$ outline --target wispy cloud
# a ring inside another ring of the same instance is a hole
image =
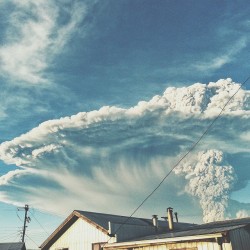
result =
[[[72,33],[76,31],[78,26],[85,17],[86,11],[86,6],[81,2],[75,1],[69,5],[67,10],[59,6],[56,1],[30,1],[32,0],[18,1],[12,0],[10,4],[8,1],[8,13],[6,13],[6,17],[8,20],[5,30],[4,43],[0,48],[0,59],[1,63],[0,70],[1,74],[9,78],[14,82],[24,82],[34,84],[43,83],[47,83],[48,79],[45,74],[45,71],[49,66],[55,55],[60,52],[71,37]],[[62,23],[61,19],[64,19]]]
[[[219,53],[219,55],[212,56],[210,55],[206,58],[198,62],[191,66],[198,70],[201,71],[208,71],[208,72],[217,70],[224,66],[225,65],[235,60],[235,58],[239,52],[240,53],[247,45],[247,38],[243,38],[239,40],[233,45],[233,46],[225,50],[227,51],[223,53]]]
[[[141,101],[135,106],[128,109],[113,107],[103,107],[99,110],[79,113],[70,117],[47,121],[25,134],[0,144],[0,159],[7,164],[14,164],[20,167],[20,171],[25,171],[23,175],[12,173],[8,174],[1,177],[0,193],[4,195],[2,200],[15,203],[24,201],[42,208],[45,200],[47,205],[51,206],[55,211],[66,212],[80,207],[88,210],[110,211],[110,203],[120,212],[131,210],[148,194],[170,169],[184,151],[188,150],[214,118],[232,95],[239,88],[239,84],[233,83],[231,79],[205,84],[198,83],[184,88],[168,88],[162,96],[154,96],[149,102]],[[154,199],[160,200],[158,209],[163,210],[166,205],[162,200],[163,196],[175,206],[183,201],[183,195],[187,201],[190,195],[194,197],[195,201],[189,198],[189,204],[185,205],[190,208],[194,204],[200,204],[204,214],[204,220],[208,221],[226,216],[227,202],[237,180],[237,167],[234,163],[225,160],[227,155],[234,154],[235,150],[243,154],[249,155],[248,141],[241,139],[241,132],[249,133],[249,126],[250,112],[248,107],[250,99],[250,91],[240,90],[203,142],[197,149],[184,167],[182,172],[186,179],[178,175],[172,176],[155,195]],[[67,197],[71,197],[73,202],[66,202]],[[224,178],[222,182],[218,181],[219,176]],[[230,145],[232,140],[237,147]],[[218,189],[213,192],[215,185]],[[210,201],[209,206],[204,203]],[[218,213],[209,213],[214,210]],[[48,197],[54,197],[50,201]],[[206,192],[201,191],[206,188]]]

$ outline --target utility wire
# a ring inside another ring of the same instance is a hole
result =
[[[177,162],[165,176],[160,182],[153,190],[152,192],[148,194],[148,195],[139,205],[131,214],[117,229],[114,233],[115,235],[131,218],[144,204],[160,187],[163,183],[178,165],[191,153],[205,136],[214,124],[219,118],[225,109],[226,107],[231,101],[234,97],[250,78],[250,75],[239,87],[236,91],[228,100],[224,105],[219,113],[212,121],[198,139],[190,148]],[[111,240],[111,236],[108,241],[102,246],[104,246]]]
[[[51,215],[63,218],[65,215],[57,213],[44,209],[36,208],[36,210],[37,210],[41,213],[46,215],[50,214],[48,215]]]
[[[20,217],[16,211],[17,218],[18,217],[21,222],[23,221]]]
[[[25,236],[30,240],[39,248],[39,245],[30,237],[26,234]]]
[[[35,216],[36,215],[32,212],[31,211],[31,209],[30,212],[31,212],[32,216],[40,226],[44,231],[44,233],[45,231],[48,236],[49,236],[49,234],[41,224],[37,219]]]
[[[1,237],[1,241],[12,240],[13,240],[14,236],[16,239],[19,235],[19,231],[16,231],[16,232],[8,234],[9,235],[3,235],[5,236]]]

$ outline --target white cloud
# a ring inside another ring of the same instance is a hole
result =
[[[0,48],[0,55],[1,65],[0,70],[2,74],[10,78],[16,82],[20,81],[35,84],[42,83],[46,83],[48,80],[44,73],[48,67],[56,53],[60,52],[65,45],[69,40],[72,34],[76,29],[79,24],[85,17],[86,6],[79,2],[75,2],[69,10],[69,17],[66,24],[60,24],[59,19],[62,15],[61,11],[62,11],[56,1],[33,1],[29,0],[23,1],[16,1],[12,0],[13,8],[6,18],[8,18],[8,25],[6,29],[5,43]]]
[[[32,154],[33,158],[41,157],[39,156],[42,155],[46,153],[49,153],[53,151],[57,151],[59,147],[55,145],[51,144],[49,145],[47,145],[38,149],[33,150],[31,154]]]
[[[177,161],[194,143],[220,111],[223,106],[240,86],[229,79],[207,84],[198,83],[184,88],[169,88],[160,96],[154,96],[149,102],[141,101],[135,106],[128,109],[113,107],[103,107],[99,110],[79,113],[70,117],[47,121],[28,132],[0,145],[0,159],[7,164],[14,164],[23,168],[27,172],[18,178],[12,177],[19,185],[13,186],[8,180],[8,175],[3,177],[7,181],[0,186],[0,191],[8,201],[15,202],[25,201],[43,208],[44,201],[49,198],[47,194],[54,198],[45,202],[50,205],[58,212],[68,212],[75,208],[110,212],[110,204],[121,213],[132,210],[154,188]],[[227,201],[236,181],[236,165],[225,160],[225,156],[237,152],[249,154],[248,141],[243,140],[239,135],[244,131],[248,134],[249,130],[250,109],[249,111],[250,92],[246,90],[240,90],[227,107],[212,129],[199,146],[188,159],[189,165],[183,165],[183,172],[187,178],[183,180],[180,175],[172,175],[161,188],[152,198],[157,205],[158,209],[164,210],[167,205],[163,200],[180,209],[193,209],[194,204],[199,204],[203,210],[205,221],[221,218],[226,215]],[[66,202],[67,197],[71,197],[72,202]],[[215,208],[221,212],[215,214]],[[44,191],[37,194],[37,189]],[[220,174],[221,182],[217,181]],[[237,164],[242,164],[240,158]],[[205,187],[207,192],[201,192]],[[184,194],[185,187],[188,194]],[[185,199],[185,208],[182,207]],[[149,206],[154,206],[149,202]],[[194,199],[190,198],[192,194]]]
[[[26,171],[22,169],[23,170],[17,169],[16,170],[10,171],[6,174],[0,177],[0,185],[4,185],[9,184],[9,181],[10,183],[12,179],[17,178],[21,175],[23,175],[31,172],[27,171]]]
[[[200,71],[213,71],[219,69],[225,65],[233,61],[239,52],[241,52],[247,45],[247,40],[246,38],[242,38],[236,42],[233,46],[226,51],[226,52],[216,56],[210,56],[208,57],[204,60],[197,63],[193,65],[194,68]]]

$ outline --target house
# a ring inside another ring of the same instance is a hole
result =
[[[74,210],[63,222],[49,237],[44,243],[40,246],[41,250],[64,250],[68,249],[73,250],[96,250],[100,249],[103,244],[101,243],[110,243],[127,241],[132,239],[154,234],[155,233],[163,233],[169,231],[167,220],[158,220],[156,216],[153,216],[153,219],[147,219],[108,214]],[[173,222],[176,228],[181,229],[190,227],[193,224],[185,223],[179,223]]]
[[[13,242],[9,243],[0,243],[0,250],[26,250],[26,247],[24,242]]]
[[[250,217],[246,218],[208,223],[200,225],[195,225],[187,229],[180,229],[172,228],[171,232],[156,234],[149,236],[137,238],[133,240],[104,245],[104,250],[122,250],[126,249],[133,250],[194,250],[250,250]]]

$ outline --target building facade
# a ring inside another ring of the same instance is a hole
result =
[[[102,243],[110,243],[126,241],[136,238],[154,234],[156,232],[166,232],[169,230],[167,221],[157,221],[157,229],[152,219],[148,219],[122,216],[116,215],[83,211],[75,210],[66,219],[49,237],[41,246],[41,250],[68,250],[66,249],[75,250],[99,250],[104,244]],[[178,223],[177,227],[182,228],[192,226],[187,223]]]
[[[135,239],[131,241],[108,244],[104,245],[104,250],[174,250],[250,250],[250,218],[243,218],[245,219],[240,219],[216,222],[199,225],[195,225],[187,230],[176,230],[174,229],[170,232],[162,234],[157,234]]]

